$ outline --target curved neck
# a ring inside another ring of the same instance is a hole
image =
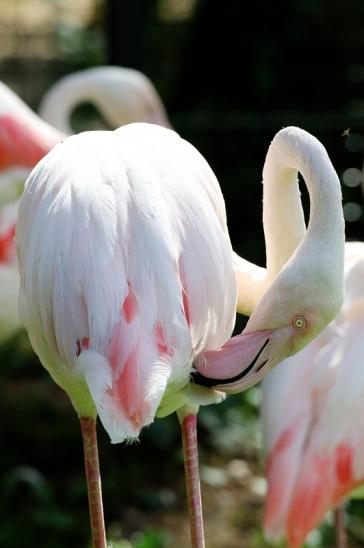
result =
[[[263,173],[269,174],[270,186],[276,197],[275,204],[280,217],[275,216],[275,225],[268,221],[269,213],[265,214],[265,234],[267,250],[267,261],[268,271],[275,275],[279,272],[298,246],[296,260],[302,255],[319,262],[330,258],[330,262],[342,259],[344,235],[344,223],[342,211],[342,198],[339,180],[323,145],[313,136],[301,129],[292,127],[280,131],[273,140],[268,151]],[[296,176],[297,172],[301,173],[308,189],[310,200],[310,214],[307,232],[305,235],[305,225]],[[287,190],[290,183],[291,191]]]
[[[266,260],[267,274],[270,281],[277,275],[292,255],[306,234],[306,228],[298,183],[297,170],[288,168],[281,164],[274,153],[269,149],[263,171],[263,221],[266,250]]]
[[[39,114],[41,118],[64,133],[70,135],[74,132],[71,126],[71,115],[74,108],[79,104],[88,100],[88,92],[87,87],[83,81],[79,79],[66,77],[65,79],[51,87],[42,100],[39,109]]]
[[[122,125],[134,122],[147,122],[171,127],[163,104],[153,85],[147,77],[137,71],[120,67],[100,67],[92,69],[88,69],[65,77],[52,86],[42,100],[39,110],[40,116],[50,124],[68,134],[74,133],[71,126],[71,115],[74,108],[82,102],[91,102],[99,111],[106,123],[111,127],[115,129]]]
[[[334,261],[342,262],[342,246],[338,245],[344,238],[344,223],[342,213],[340,184],[324,147],[318,140],[308,133],[298,128],[285,128],[276,135],[269,148],[263,170],[263,219],[266,248],[267,270],[255,266],[236,255],[234,259],[238,288],[238,312],[250,315],[264,292],[284,266],[297,251],[297,258],[307,258],[322,264],[327,261],[326,269],[330,263],[333,267],[333,272],[338,272]],[[297,177],[299,171],[303,177],[310,196],[310,218],[307,234],[306,230]]]

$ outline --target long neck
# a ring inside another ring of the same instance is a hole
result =
[[[50,124],[68,134],[74,133],[71,126],[71,115],[74,108],[82,102],[91,102],[99,111],[106,123],[112,128],[117,128],[122,125],[134,122],[146,122],[171,127],[163,104],[151,81],[144,75],[135,70],[118,67],[101,67],[78,72],[65,77],[51,87],[42,100],[39,110],[40,116]]]
[[[270,215],[266,214],[265,232],[267,249],[267,267],[275,274],[279,272],[300,243],[296,255],[314,258],[321,263],[325,260],[342,262],[343,246],[339,245],[344,241],[344,222],[342,214],[342,199],[339,181],[324,147],[316,138],[299,128],[289,127],[280,131],[272,142],[267,155],[264,171],[281,183],[282,190],[278,189],[277,183],[271,185],[272,192],[276,186],[275,201],[281,219],[277,216],[274,224],[267,221]],[[297,172],[301,173],[308,189],[310,200],[310,217],[306,235],[303,215],[296,178]],[[287,190],[290,182],[291,190]]]
[[[244,315],[248,316],[251,314],[260,298],[264,292],[267,284],[267,273],[265,269],[254,264],[242,258],[234,252],[233,254],[234,270],[237,282],[237,289],[238,293],[237,298],[237,312]]]
[[[276,276],[294,252],[306,234],[306,228],[298,183],[297,170],[285,166],[271,149],[269,149],[263,171],[263,222],[265,239],[267,276],[270,282]]]
[[[302,241],[266,291],[247,324],[246,329],[251,330],[261,329],[261,325],[268,326],[277,325],[292,318],[297,311],[305,311],[316,319],[312,322],[311,331],[314,327],[318,331],[334,317],[342,304],[343,288],[344,243],[345,239],[340,183],[325,149],[318,140],[306,132],[297,128],[286,128],[278,133],[271,144],[267,156],[267,164],[274,162],[277,170],[281,170],[283,174],[289,169],[299,171],[304,178],[310,197],[310,216],[307,231]]]
[[[266,250],[266,269],[257,266],[234,254],[234,267],[236,275],[238,291],[237,310],[240,314],[250,315],[268,286],[299,245],[305,234],[306,230],[297,177],[297,170],[284,168],[276,158],[274,154],[268,152],[267,158],[263,170],[263,221]]]
[[[337,271],[335,261],[340,264],[343,247],[337,244],[343,240],[344,235],[342,215],[337,215],[341,208],[341,195],[339,182],[325,149],[317,139],[299,128],[285,128],[278,133],[269,147],[263,171],[263,219],[267,260],[267,270],[258,267],[234,255],[235,270],[238,284],[238,312],[250,315],[269,285],[297,250],[299,257],[311,256],[323,262],[327,261],[333,265],[333,271]],[[297,177],[299,171],[303,177],[309,192],[311,205],[308,232],[306,230]],[[319,232],[320,238],[314,238]]]
[[[24,168],[28,171],[54,146],[63,139],[64,135],[43,121],[9,88],[0,82],[0,163],[1,179],[4,179],[2,186],[8,186],[6,182],[10,180],[14,183],[13,177],[19,177],[24,182]],[[12,184],[12,188],[9,196],[1,196],[7,201],[18,194],[20,189],[19,184]]]
[[[74,133],[71,124],[71,115],[74,108],[82,102],[86,101],[88,97],[87,92],[87,86],[84,81],[72,75],[63,79],[51,87],[43,98],[39,108],[39,114],[41,118],[67,135]]]

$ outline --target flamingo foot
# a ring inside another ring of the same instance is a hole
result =
[[[106,548],[106,538],[104,521],[101,482],[97,444],[96,427],[96,419],[89,417],[80,417],[81,430],[83,442],[84,452],[85,470],[87,483],[90,517],[92,536],[93,548]]]
[[[186,485],[191,537],[192,544],[192,548],[205,548],[201,496],[198,455],[197,434],[197,414],[189,414],[183,417],[180,417],[182,432]]]

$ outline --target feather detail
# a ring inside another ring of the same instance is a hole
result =
[[[263,411],[267,465],[268,491],[265,514],[265,532],[268,538],[276,539],[285,536],[291,548],[301,547],[309,532],[319,524],[327,511],[333,508],[356,487],[364,482],[364,468],[362,456],[364,452],[364,434],[359,420],[364,392],[364,378],[362,372],[364,357],[362,334],[364,319],[363,292],[364,244],[346,244],[345,277],[345,298],[342,310],[326,329],[300,353],[279,365],[263,382]]]
[[[56,380],[69,394],[78,413],[93,403],[113,442],[137,438],[141,428],[152,422],[158,408],[171,409],[170,393],[178,394],[188,382],[192,361],[201,350],[218,347],[230,336],[235,318],[236,289],[230,241],[228,237],[223,199],[213,174],[196,150],[171,131],[151,125],[134,124],[112,132],[91,132],[68,138],[39,163],[28,180],[20,209],[17,231],[17,240],[21,277],[20,312],[40,359]],[[185,402],[185,395],[175,400]]]

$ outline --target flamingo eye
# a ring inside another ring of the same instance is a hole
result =
[[[306,326],[306,321],[304,317],[302,316],[297,316],[293,321],[293,326],[297,329],[301,330],[302,329]]]

